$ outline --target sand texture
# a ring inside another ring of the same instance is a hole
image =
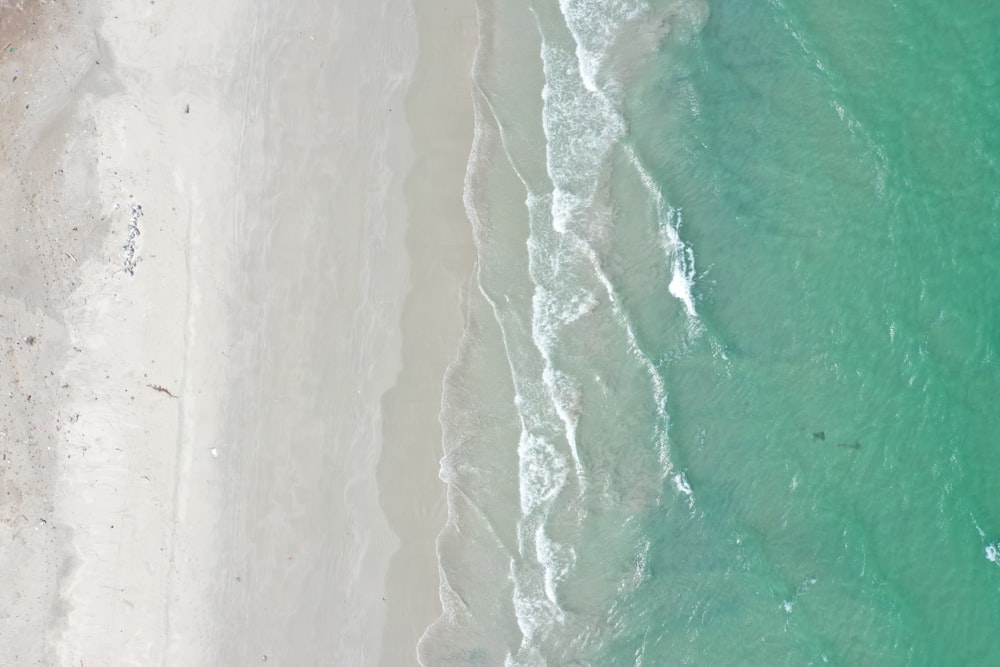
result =
[[[0,106],[0,408],[0,665],[242,665],[415,664],[417,639],[440,611],[434,538],[444,521],[443,490],[438,480],[440,380],[461,336],[460,287],[473,266],[471,240],[462,208],[462,181],[471,135],[468,71],[475,39],[471,7],[411,6],[405,1],[332,3],[140,2],[117,0],[34,4],[0,1]]]

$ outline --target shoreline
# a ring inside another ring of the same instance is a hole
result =
[[[473,1],[462,7],[438,5],[416,13],[419,48],[416,72],[407,93],[407,118],[416,158],[406,178],[405,191],[410,217],[405,246],[411,261],[410,289],[402,313],[402,365],[395,385],[382,397],[384,450],[378,468],[381,506],[402,543],[388,567],[388,588],[403,599],[390,602],[382,645],[390,650],[379,663],[388,666],[417,663],[417,645],[426,631],[442,614],[437,540],[448,519],[445,483],[439,478],[440,460],[444,454],[440,416],[445,373],[459,353],[459,345],[465,330],[465,291],[469,289],[477,254],[464,204],[465,175],[473,140],[472,65],[478,41],[478,24]]]
[[[16,406],[3,425],[4,465],[0,477],[10,496],[16,466],[18,501],[1,505],[4,530],[24,539],[1,554],[11,598],[7,618],[25,618],[17,639],[2,635],[0,654],[10,664],[212,664],[268,659],[279,665],[329,659],[415,665],[416,642],[440,613],[435,540],[444,523],[444,485],[436,478],[441,451],[439,412],[443,372],[456,353],[463,323],[458,294],[474,263],[471,233],[461,200],[472,122],[470,73],[476,30],[472,5],[462,12],[441,4],[415,12],[406,0],[331,11],[215,4],[211,9],[156,4],[138,8],[113,0],[78,24],[77,5],[46,8],[45,18],[70,26],[39,42],[36,110],[50,113],[45,131],[22,142],[28,119],[8,121],[3,168],[17,179],[24,202],[65,200],[32,213],[46,243],[14,235],[7,251],[41,270],[6,273],[0,323],[14,374],[0,374],[6,399],[31,395],[31,412]],[[37,449],[22,455],[29,435]]]

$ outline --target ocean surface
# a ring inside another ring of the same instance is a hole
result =
[[[1000,4],[976,1],[636,0],[479,0],[480,38],[473,92],[477,132],[468,168],[466,202],[480,257],[468,294],[468,330],[444,386],[442,477],[448,486],[450,520],[438,542],[445,615],[427,630],[418,651],[426,665],[995,665],[1000,649],[1000,35]]]

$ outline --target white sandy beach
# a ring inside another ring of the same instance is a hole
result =
[[[289,3],[78,1],[36,4],[0,1],[0,258],[0,665],[243,665],[415,664],[417,639],[440,611],[434,540],[446,517],[438,470],[440,382],[461,336],[460,290],[472,267],[472,240],[462,206],[463,174],[471,140],[470,65],[475,38],[474,8],[437,1],[414,8],[406,0]]]

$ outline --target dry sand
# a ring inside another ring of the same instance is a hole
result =
[[[31,4],[0,0],[0,111],[0,522],[0,665],[243,665],[414,664],[416,640],[440,611],[433,539],[444,522],[443,489],[438,481],[440,384],[460,336],[459,288],[472,268],[472,240],[462,208],[462,178],[472,134],[468,75],[475,35],[472,3],[457,7],[442,0],[412,8],[405,0],[289,3],[81,1]]]

